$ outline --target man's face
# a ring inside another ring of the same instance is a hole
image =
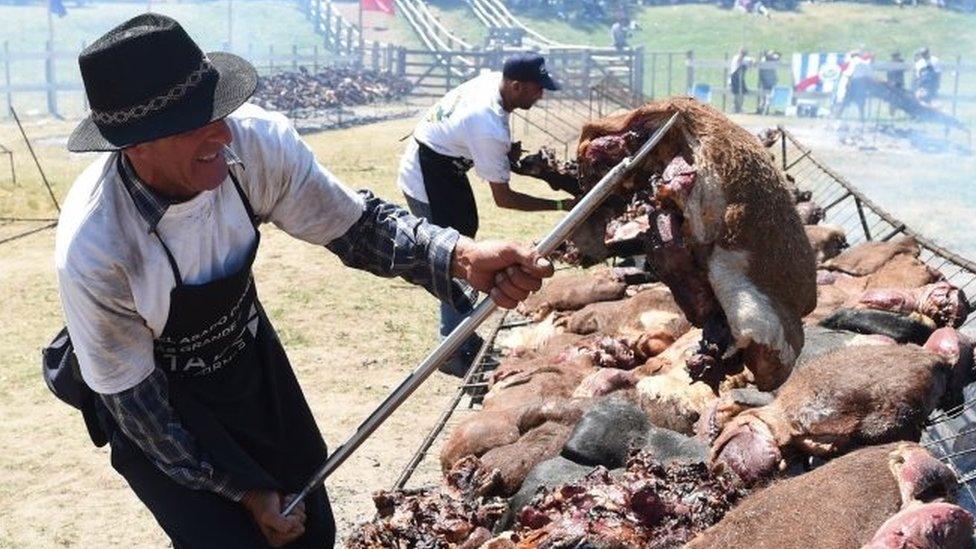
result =
[[[232,138],[228,125],[222,120],[218,120],[200,128],[133,146],[126,151],[138,174],[155,189],[165,195],[178,198],[189,198],[201,192],[217,188],[227,176],[228,168],[222,152],[223,147],[231,143]]]
[[[533,82],[516,81],[514,86],[516,93],[515,107],[523,109],[529,109],[538,101],[543,97],[544,89],[540,84]]]

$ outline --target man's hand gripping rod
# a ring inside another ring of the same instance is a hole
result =
[[[285,507],[283,514],[288,515],[310,492],[314,490],[352,454],[431,374],[466,341],[498,306],[489,298],[485,298],[474,310],[471,315],[455,328],[447,338],[425,358],[423,362],[367,417],[352,436],[332,453],[321,467],[306,484],[296,498]],[[550,254],[584,221],[588,218],[631,170],[632,166],[639,165],[678,119],[677,112],[633,155],[620,162],[599,181],[536,247],[536,251],[542,256]]]

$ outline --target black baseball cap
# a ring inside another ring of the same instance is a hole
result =
[[[517,53],[506,59],[503,68],[503,76],[508,79],[518,81],[539,83],[544,89],[555,91],[562,88],[550,75],[545,66],[545,60],[541,55],[534,53]]]

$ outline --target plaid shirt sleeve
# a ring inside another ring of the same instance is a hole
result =
[[[206,460],[191,434],[183,427],[169,401],[169,387],[167,378],[161,370],[156,369],[147,378],[132,388],[115,394],[101,394],[101,399],[120,428],[149,458],[160,470],[180,485],[197,490],[209,490],[235,501],[241,501],[245,491],[233,488],[229,478],[218,471]]]
[[[476,302],[477,292],[463,281],[450,277],[450,266],[453,250],[459,236],[456,230],[433,225],[425,219],[415,217],[404,209],[375,197],[370,191],[362,190],[364,209],[362,216],[345,234],[329,243],[326,247],[338,256],[345,265],[366,271],[382,277],[399,277],[423,287],[440,300],[450,303],[461,312],[468,312]]]

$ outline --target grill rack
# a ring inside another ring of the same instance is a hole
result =
[[[822,163],[786,129],[780,126],[777,130],[779,143],[771,147],[781,163],[782,170],[792,176],[800,189],[811,191],[813,200],[825,210],[824,222],[842,227],[851,246],[872,240],[886,241],[899,235],[914,236],[922,251],[919,259],[943,274],[948,281],[963,290],[969,288],[974,297],[968,299],[971,309],[976,310],[976,264],[950,251],[914,231],[868,198],[848,180]],[[962,404],[946,410],[937,410],[928,418],[920,444],[954,471],[960,482],[959,505],[976,515],[976,380],[965,387]],[[394,485],[394,489],[402,489],[427,459],[428,453],[459,410],[470,413],[479,409],[488,384],[489,375],[499,364],[500,350],[496,344],[498,334],[532,322],[513,311],[499,313],[469,371],[460,384],[456,393],[402,471]],[[976,335],[976,314],[970,314],[961,330]]]
[[[823,164],[787,130],[779,126],[779,143],[770,148],[777,154],[784,172],[792,175],[799,190],[812,191],[812,200],[826,211],[824,222],[843,228],[851,245],[873,240],[886,241],[900,235],[913,236],[921,248],[919,259],[943,274],[948,281],[963,290],[968,289],[973,297],[968,298],[971,309],[976,309],[976,264],[946,249],[925,236],[920,235],[865,196],[862,192],[846,179]],[[920,444],[954,471],[960,482],[959,504],[976,515],[976,381],[965,386],[962,404],[946,410],[936,410],[927,420]],[[961,330],[976,335],[976,314],[970,314]]]
[[[455,394],[445,407],[431,429],[402,470],[394,484],[393,489],[403,489],[412,477],[425,462],[429,452],[452,419],[458,420],[455,416],[456,412],[473,412],[480,409],[484,396],[488,391],[489,377],[499,364],[501,352],[495,341],[500,333],[528,324],[532,322],[511,309],[495,313],[494,320],[482,345],[472,362],[472,366],[461,381]]]

